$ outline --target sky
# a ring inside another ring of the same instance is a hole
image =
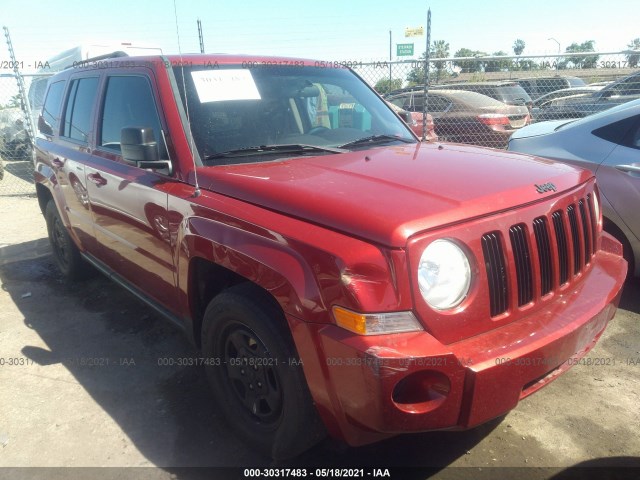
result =
[[[423,2],[404,0],[373,2],[369,0],[326,0],[311,2],[285,0],[279,2],[175,0],[178,28],[177,33],[174,0],[83,0],[38,1],[34,0],[0,0],[0,22],[9,28],[17,61],[23,62],[24,72],[34,71],[35,65],[66,49],[83,44],[111,42],[129,42],[161,47],[165,53],[178,53],[178,38],[182,53],[199,52],[197,19],[201,19],[206,53],[242,53],[300,57],[331,61],[376,61],[389,59],[389,30],[392,34],[394,60],[397,43],[415,43],[416,56],[424,51],[425,37],[406,39],[403,34],[406,27],[426,26],[427,8],[432,12],[432,39],[449,41],[451,57],[461,47],[492,53],[501,50],[511,54],[514,41],[519,38],[526,42],[524,54],[549,54],[558,52],[558,44],[548,38],[555,38],[563,51],[572,42],[595,41],[596,50],[602,52],[623,51],[631,40],[640,36],[640,24],[637,19],[640,6],[636,0],[613,0],[513,1],[432,0]],[[7,48],[2,41],[0,60],[8,60]]]

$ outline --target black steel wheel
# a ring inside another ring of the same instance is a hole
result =
[[[216,403],[222,415],[241,438],[255,447],[277,459],[289,458],[306,450],[324,438],[326,433],[312,401],[295,347],[282,312],[277,304],[268,294],[255,285],[247,283],[230,288],[214,298],[207,308],[204,317],[202,335],[202,348],[204,356],[208,359],[206,369]]]
[[[54,258],[59,269],[65,278],[70,281],[84,277],[87,272],[88,266],[83,260],[77,247],[73,242],[60,216],[54,201],[50,199],[45,209],[45,217],[49,239],[52,249]]]

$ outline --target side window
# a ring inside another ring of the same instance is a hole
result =
[[[592,134],[612,143],[638,148],[640,139],[638,137],[640,122],[640,116],[636,115],[610,124],[593,131]]]
[[[120,140],[122,127],[152,127],[155,139],[160,148],[159,154],[161,158],[168,158],[162,135],[161,124],[149,80],[142,76],[113,76],[108,79],[101,122],[101,132],[99,145],[105,148],[121,152]]]
[[[432,113],[441,112],[446,112],[449,108],[452,103],[448,100],[442,97],[432,95],[428,95],[428,106],[427,111]]]
[[[39,124],[39,131],[50,136],[59,129],[61,102],[64,91],[65,81],[60,81],[51,84],[42,108],[42,118],[45,124]]]
[[[63,131],[62,135],[66,137],[84,142],[87,142],[89,132],[91,128],[91,115],[97,91],[98,81],[97,77],[76,79],[72,81],[69,95],[66,104]]]
[[[522,80],[520,80],[519,83],[526,92],[530,95],[533,93],[533,85],[534,81]]]
[[[389,102],[401,108],[404,108],[405,104],[406,104],[410,103],[407,100],[408,97],[395,97],[397,98],[390,99]]]
[[[540,94],[544,94],[552,92],[562,88],[567,85],[563,85],[563,80],[552,79],[544,80],[537,84],[538,92]]]
[[[635,75],[622,81],[611,89],[611,91],[613,96],[622,95],[640,95],[640,75]]]

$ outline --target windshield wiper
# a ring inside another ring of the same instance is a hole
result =
[[[339,148],[345,148],[354,146],[365,145],[373,145],[383,143],[390,141],[399,141],[405,143],[414,143],[414,139],[409,139],[398,137],[393,135],[381,134],[364,137],[339,146]]]
[[[205,157],[205,161],[218,158],[237,157],[270,154],[297,154],[311,152],[345,153],[347,151],[339,148],[301,144],[279,144],[277,145],[264,145],[248,147],[210,154]]]

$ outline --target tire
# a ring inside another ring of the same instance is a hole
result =
[[[0,182],[3,179],[4,175],[4,163],[1,157],[0,160]]]
[[[280,308],[268,294],[253,284],[242,284],[224,291],[212,300],[205,311],[202,335],[203,354],[214,363],[205,367],[213,392],[214,399],[222,415],[229,423],[241,439],[277,460],[293,457],[312,447],[327,435],[313,403],[286,321]]]
[[[61,219],[54,201],[50,200],[47,204],[45,210],[45,218],[47,226],[49,240],[51,245],[55,261],[61,273],[67,281],[73,281],[83,278],[87,275],[88,265],[83,261],[79,250],[71,238],[66,228]]]

